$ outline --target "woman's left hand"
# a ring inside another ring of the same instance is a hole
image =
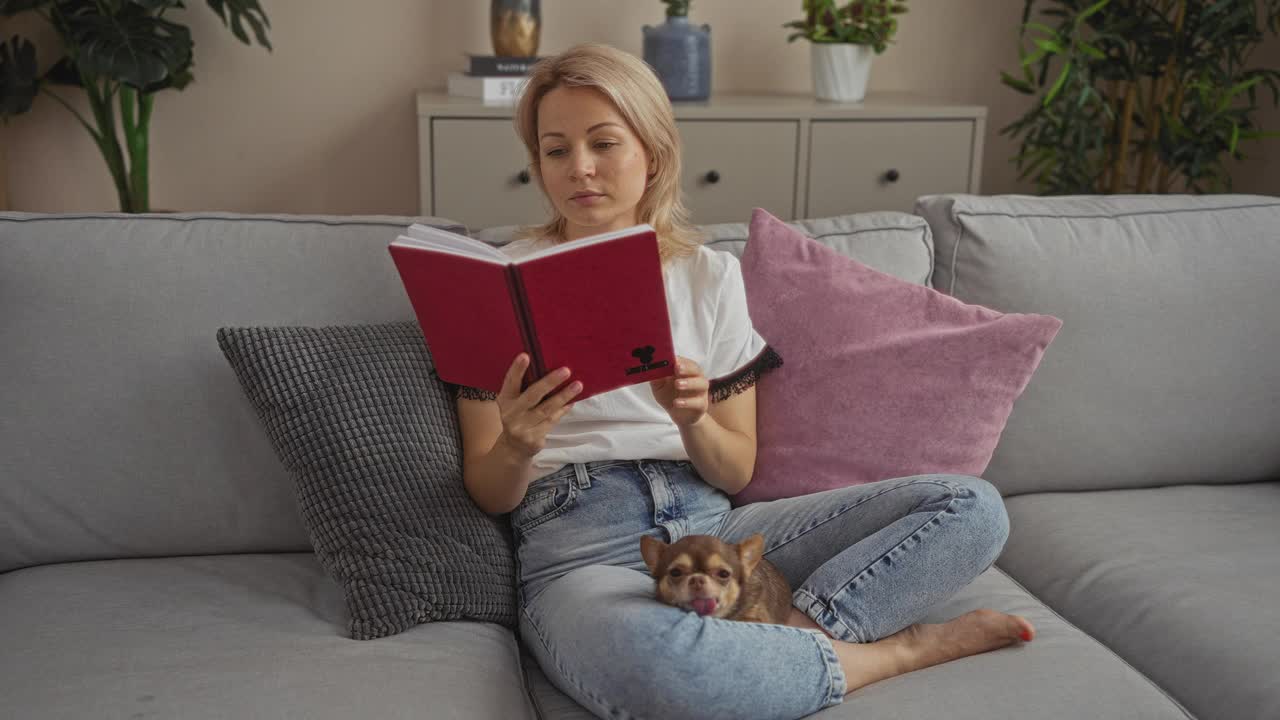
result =
[[[709,409],[709,381],[698,364],[687,358],[678,356],[675,376],[650,381],[649,385],[657,402],[663,407],[678,426],[691,426],[703,419]]]

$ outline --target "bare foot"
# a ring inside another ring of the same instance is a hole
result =
[[[910,670],[921,669],[953,660],[1001,648],[1021,641],[1031,641],[1035,635],[1035,629],[1025,618],[988,609],[978,609],[941,624],[915,624],[883,639],[900,646]]]
[[[916,624],[873,643],[856,644],[836,640],[832,643],[846,677],[846,693],[878,681],[953,660],[989,651],[1034,638],[1035,628],[1024,618],[987,609],[978,609],[941,624]]]

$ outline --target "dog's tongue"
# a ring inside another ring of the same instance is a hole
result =
[[[692,600],[691,604],[695,612],[701,616],[705,616],[710,614],[714,611],[716,604],[715,598],[698,598]]]

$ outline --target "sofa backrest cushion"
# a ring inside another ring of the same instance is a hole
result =
[[[218,345],[215,332],[222,326],[326,326],[412,320],[413,313],[385,246],[411,222],[427,222],[463,231],[458,224],[439,219],[380,216],[247,216],[217,213],[147,216],[108,214],[42,215],[0,212],[0,399],[0,571],[47,563],[107,558],[312,550],[299,516],[292,483]]]
[[[219,327],[334,326],[408,321],[415,317],[385,246],[410,223],[423,221],[463,233],[465,227],[444,219],[386,216],[306,216],[211,213],[160,215],[0,213],[0,395],[6,404],[0,426],[0,571],[54,562],[147,556],[311,550],[290,478],[218,346],[215,335]],[[911,214],[882,212],[794,222],[796,228],[879,270],[922,285],[930,281],[933,253],[928,224]],[[706,226],[709,246],[740,255],[749,227],[744,223]],[[513,227],[482,231],[477,236],[499,245],[510,239]]]
[[[933,245],[929,225],[923,218],[903,212],[883,211],[792,221],[786,223],[824,244],[877,270],[917,284],[929,284],[933,268]],[[704,243],[709,248],[730,253],[741,258],[748,236],[749,222],[709,224],[700,227],[705,233]],[[488,228],[476,232],[473,236],[500,247],[515,238],[518,226],[507,225]]]
[[[916,210],[929,221],[938,251],[934,287],[959,299],[1005,312],[1042,313],[1060,318],[1064,325],[1014,410],[984,477],[1008,495],[1026,492],[1088,490],[1196,483],[1228,483],[1275,478],[1280,462],[1280,326],[1277,316],[1280,266],[1280,198],[1236,195],[1192,196],[1036,197],[952,195],[920,198]]]

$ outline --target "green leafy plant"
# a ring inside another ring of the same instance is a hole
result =
[[[43,73],[38,72],[35,45],[17,34],[0,42],[0,115],[5,121],[29,110],[38,94],[47,95],[72,112],[93,138],[107,164],[115,185],[122,212],[149,212],[149,130],[156,93],[170,88],[180,90],[193,81],[193,44],[188,27],[165,17],[165,12],[186,7],[181,0],[0,0],[0,18],[27,12],[38,14],[53,27],[62,43],[64,55]],[[260,46],[272,49],[265,33],[270,24],[257,0],[205,0],[242,43],[252,44],[244,26],[249,25]],[[87,94],[92,123],[54,88],[58,86],[80,88]]]
[[[806,18],[785,23],[783,27],[797,29],[787,39],[790,43],[801,37],[816,43],[846,43],[872,46],[877,54],[884,53],[898,29],[898,16],[908,11],[904,0],[853,0],[843,3],[832,0],[803,0],[803,8]]]
[[[1033,177],[1041,194],[1216,192],[1232,187],[1225,160],[1242,157],[1243,142],[1277,134],[1261,131],[1254,118],[1261,89],[1269,90],[1272,106],[1280,102],[1280,71],[1248,65],[1250,54],[1269,33],[1280,33],[1280,0],[1026,0],[1022,17],[1019,77],[1003,71],[1002,83],[1037,99],[1028,111],[1000,132],[1022,140],[1015,160],[1022,179]],[[1056,23],[1056,28],[1031,19],[1035,9],[1044,20]]]
[[[692,0],[662,0],[667,6],[666,17],[687,17],[689,9]]]

